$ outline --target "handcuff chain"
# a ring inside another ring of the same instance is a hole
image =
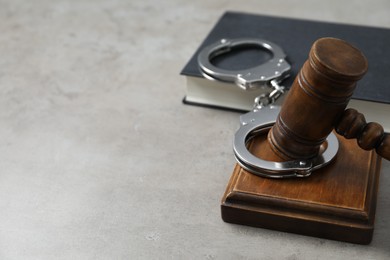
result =
[[[285,91],[285,87],[280,85],[276,79],[270,81],[270,85],[271,91],[267,93],[264,93],[256,97],[254,101],[254,111],[260,110],[260,109],[264,107],[272,104],[283,95]]]

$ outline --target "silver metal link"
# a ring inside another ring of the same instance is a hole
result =
[[[271,91],[267,93],[264,93],[256,97],[254,101],[254,110],[259,110],[266,106],[273,104],[285,93],[285,87],[280,85],[279,84],[276,80],[271,80],[270,85]]]

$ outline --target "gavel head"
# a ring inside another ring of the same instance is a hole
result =
[[[293,159],[310,159],[315,157],[319,154],[320,147],[332,130],[344,111],[351,97],[356,86],[356,82],[363,77],[367,70],[368,66],[367,61],[362,52],[350,44],[342,40],[334,38],[321,38],[314,43],[310,51],[308,60],[304,64],[296,78],[285,99],[283,106],[275,124],[269,132],[268,136],[268,140],[272,148],[277,155],[286,160]]]

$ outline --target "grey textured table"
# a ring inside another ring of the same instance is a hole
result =
[[[233,134],[238,126],[238,114],[234,113],[182,105],[181,100],[185,92],[185,80],[178,73],[224,10],[248,11],[256,13],[387,27],[390,27],[390,1],[246,1],[196,1],[188,4],[178,0],[162,1],[0,1],[0,259],[386,259],[390,258],[390,163],[384,161],[380,185],[374,240],[368,247],[262,229],[226,224],[221,220],[219,204],[234,165],[231,143]]]

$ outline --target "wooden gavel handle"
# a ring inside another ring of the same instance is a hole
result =
[[[354,109],[348,109],[344,111],[344,112],[340,120],[335,127],[336,132],[341,135],[348,139],[356,138],[358,144],[362,149],[367,150],[376,149],[377,154],[386,159],[390,161],[390,135],[385,133],[383,127],[379,124],[374,122],[366,123],[365,116]]]

